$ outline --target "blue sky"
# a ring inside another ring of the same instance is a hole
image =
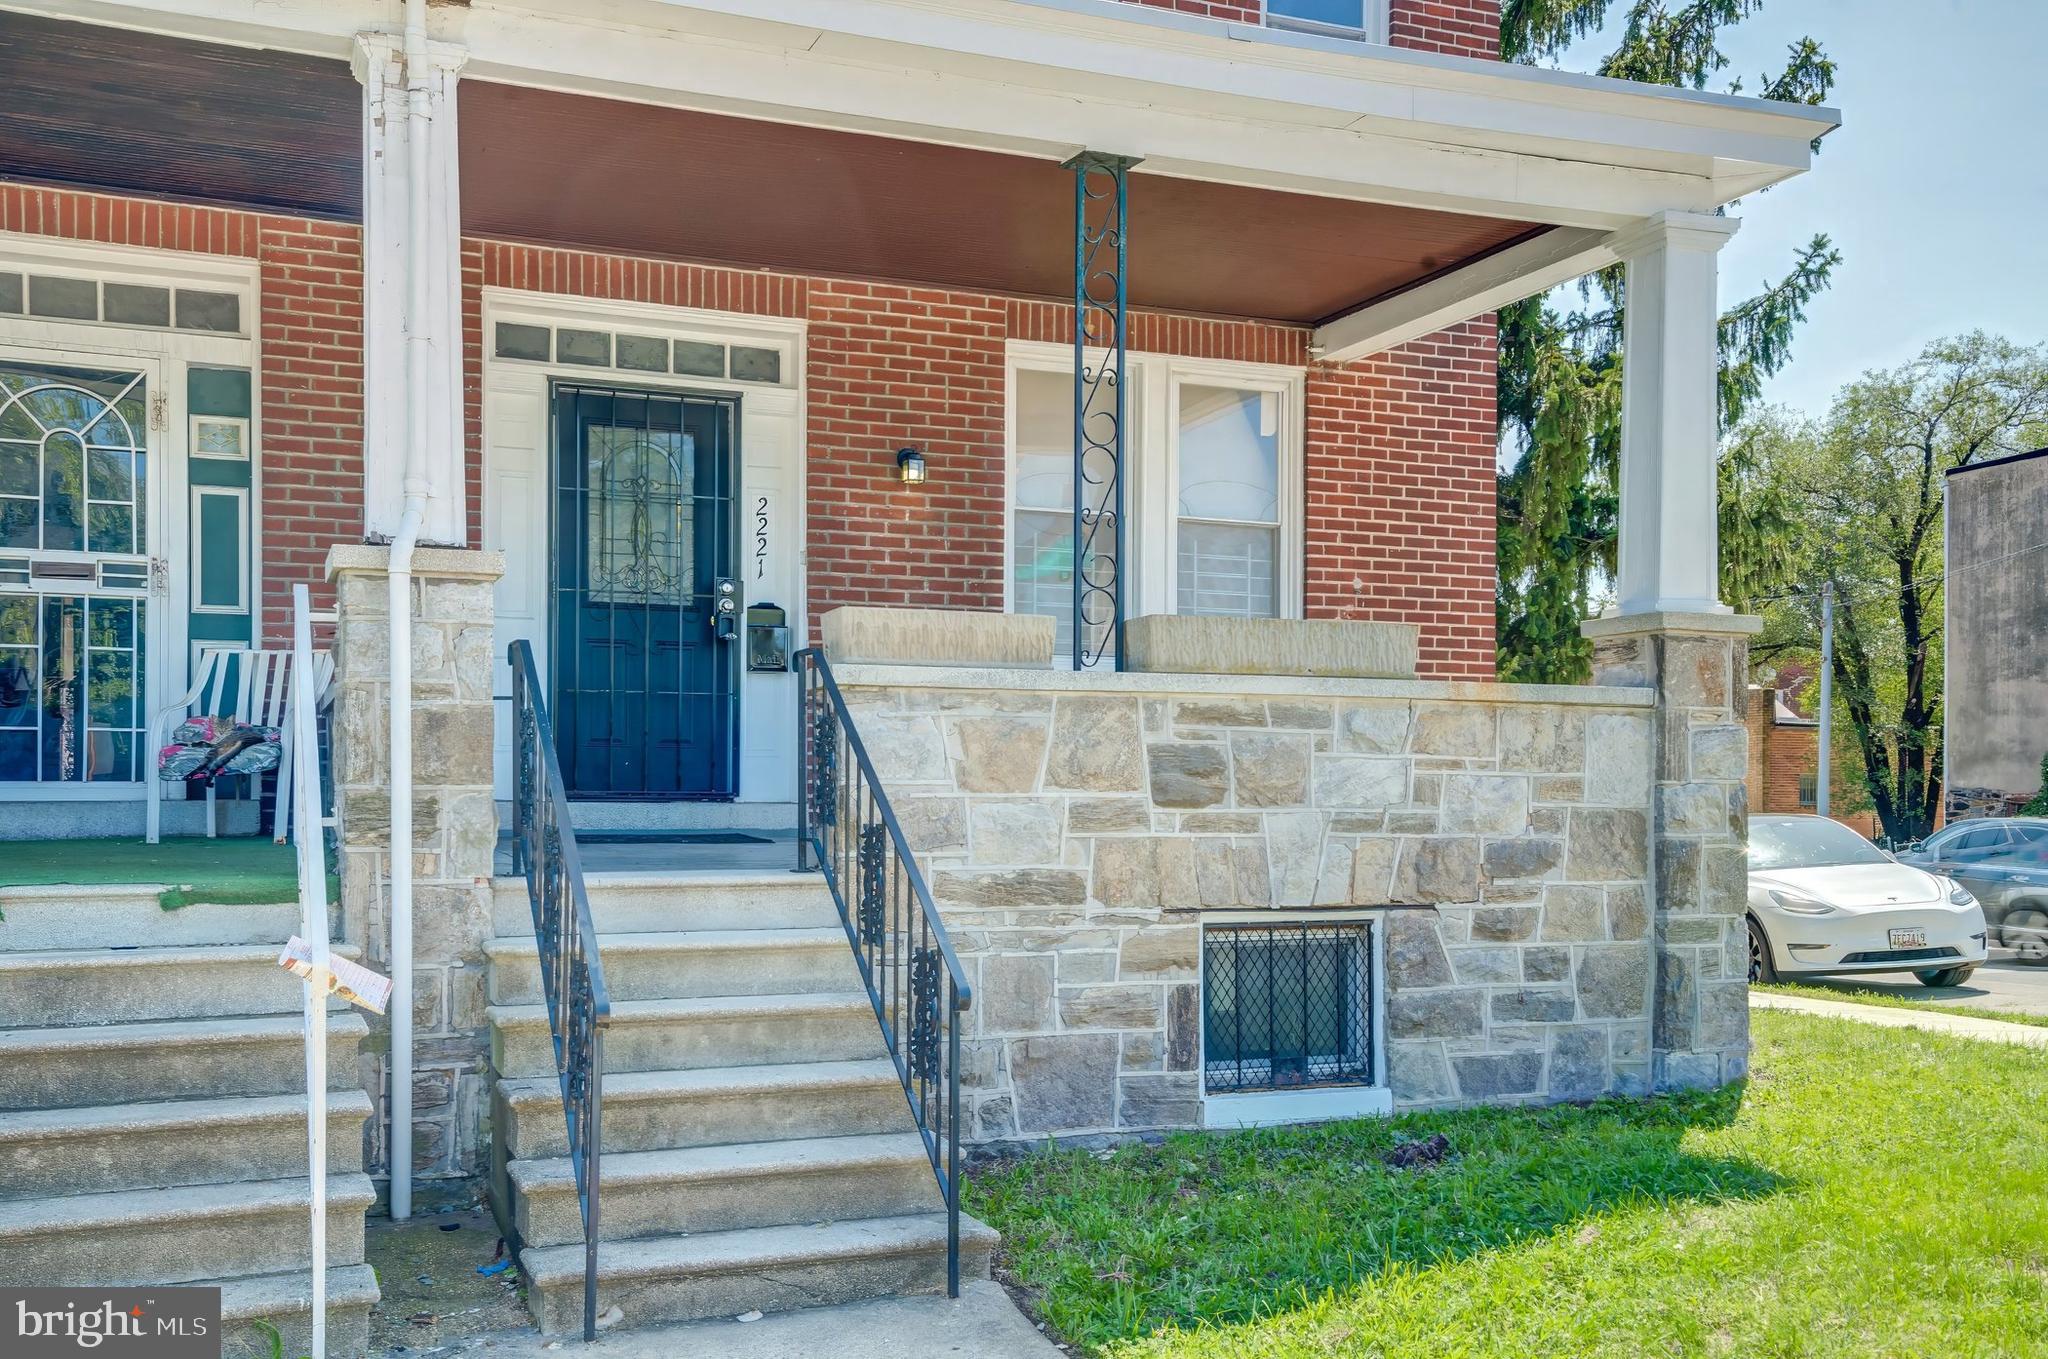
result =
[[[1798,247],[1817,231],[1829,233],[1845,256],[1831,290],[1815,301],[1795,342],[1793,362],[1768,385],[1764,399],[1819,415],[1839,387],[1867,370],[1903,364],[1932,338],[1979,328],[2032,344],[2048,338],[2048,66],[2048,0],[1772,0],[1760,12],[1723,36],[1731,68],[1754,91],[1763,72],[1782,67],[1784,46],[1805,32],[1814,35],[1841,67],[1830,101],[1844,116],[1807,175],[1736,205],[1744,227],[1723,253],[1722,300],[1732,304],[1784,272]],[[1609,47],[1589,39],[1557,64],[1588,70]]]

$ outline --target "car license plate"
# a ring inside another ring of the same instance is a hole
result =
[[[1925,947],[1927,942],[1925,929],[1920,928],[1903,928],[1889,930],[1889,946],[1894,949],[1909,949]]]

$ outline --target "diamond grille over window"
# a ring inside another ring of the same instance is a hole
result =
[[[1371,925],[1365,921],[1340,924],[1210,927],[1204,937],[1205,1084],[1209,1094],[1373,1082]]]

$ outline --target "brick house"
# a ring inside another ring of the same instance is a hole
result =
[[[1812,813],[1817,810],[1819,720],[1804,710],[1811,677],[1797,667],[1782,667],[1771,684],[1750,684],[1747,722],[1749,746],[1746,786],[1749,811],[1791,814]],[[1854,791],[1853,776],[1838,753],[1832,773],[1831,816],[1867,836],[1875,836],[1880,828],[1873,813],[1845,811],[1848,795]]]
[[[300,583],[332,617],[332,778],[342,885],[337,940],[397,977],[393,1014],[352,1056],[368,1098],[343,1217],[379,1192],[402,1217],[418,1178],[487,1177],[547,1330],[588,1321],[584,1283],[634,1323],[927,1287],[987,1261],[987,1233],[957,1219],[958,1148],[1718,1084],[1747,1070],[1741,927],[1747,635],[1715,597],[1715,253],[1736,227],[1723,205],[1802,172],[1832,112],[1500,64],[1493,0],[621,0],[605,13],[391,0],[109,2],[0,16],[0,655],[0,776],[7,837],[136,833],[151,762],[148,716],[185,689],[203,648],[281,645]],[[1495,307],[1619,261],[1631,278],[1617,609],[1589,623],[1599,683],[1574,689],[1494,683]],[[585,1165],[604,1071],[604,1248],[586,1252]],[[358,1323],[375,1281],[338,1255],[335,1304]],[[768,859],[692,857],[718,839],[767,840]],[[0,949],[35,945],[10,898]],[[241,1316],[291,1313],[245,1282]],[[600,849],[676,849],[659,868]]]

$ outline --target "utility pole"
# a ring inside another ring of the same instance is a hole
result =
[[[1816,795],[1816,812],[1824,818],[1830,814],[1831,773],[1832,680],[1832,666],[1834,639],[1834,583],[1830,580],[1823,584],[1822,599],[1821,663],[1818,721],[1818,761]]]

